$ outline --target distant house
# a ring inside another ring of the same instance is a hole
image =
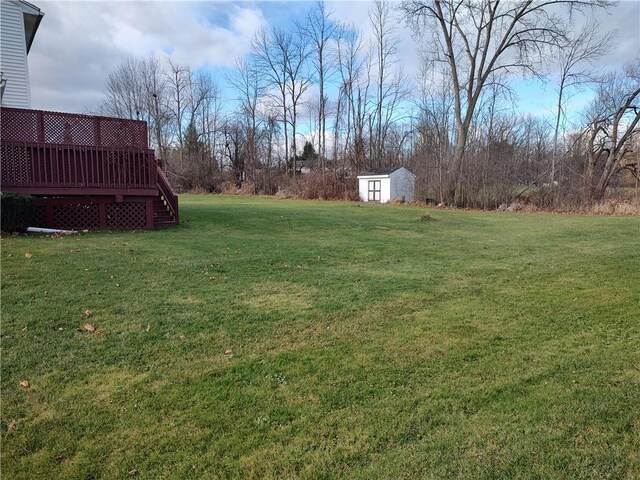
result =
[[[322,167],[320,159],[315,158],[308,160],[298,160],[296,163],[296,173],[298,174],[305,175],[310,173],[313,171],[320,171]],[[333,161],[330,159],[325,159],[324,164],[324,169],[333,169]]]
[[[385,203],[392,199],[396,199],[406,201],[411,201],[414,199],[415,181],[416,176],[404,167],[392,167],[388,168],[378,169],[365,172],[358,176],[359,194],[361,201],[369,201]]]
[[[43,14],[39,8],[25,1],[19,0],[1,0],[0,5],[0,70],[2,77],[0,81],[0,101],[2,107],[31,108],[31,97],[27,57]]]
[[[303,174],[307,174],[311,172],[315,167],[316,165],[316,161],[314,160],[303,160],[301,161],[297,161],[296,164],[296,173]]]

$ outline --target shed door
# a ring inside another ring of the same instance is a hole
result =
[[[381,180],[368,180],[368,201],[381,201]]]

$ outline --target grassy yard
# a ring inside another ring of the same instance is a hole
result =
[[[123,233],[91,233],[59,238],[14,236],[2,238],[2,475],[8,479],[71,478],[361,478],[585,478],[640,479],[640,218],[478,213],[344,203],[279,200],[251,197],[181,196],[183,226],[167,230]],[[417,221],[428,210],[434,221]],[[96,331],[82,328],[88,321]]]

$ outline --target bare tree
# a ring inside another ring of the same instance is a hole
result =
[[[146,58],[127,58],[112,72],[108,73],[105,97],[99,109],[102,113],[118,117],[145,120],[148,124],[151,142],[157,147],[160,155],[165,157],[168,140],[168,129],[171,119],[167,109],[168,101],[165,75],[159,60],[153,55]]]
[[[238,101],[243,119],[247,130],[246,135],[247,139],[248,159],[251,172],[254,177],[258,162],[257,154],[258,130],[259,124],[258,103],[264,91],[264,88],[258,68],[254,65],[243,59],[238,59],[235,63],[234,74],[229,77],[229,81],[238,94]]]
[[[370,72],[371,64],[370,57],[365,54],[363,41],[359,31],[345,25],[341,30],[336,43],[336,55],[340,79],[338,107],[338,112],[344,112],[342,121],[345,125],[343,157],[349,156],[349,150],[352,150],[352,166],[358,171],[364,167],[366,154],[364,135],[370,103]],[[337,117],[336,126],[337,130],[340,118]]]
[[[318,129],[318,152],[320,156],[322,170],[324,173],[324,165],[326,154],[326,139],[327,97],[325,93],[325,86],[331,71],[335,64],[335,57],[331,55],[329,42],[334,39],[338,29],[338,24],[330,19],[331,13],[327,11],[324,0],[319,0],[314,6],[308,15],[306,24],[302,28],[303,34],[309,39],[313,52],[312,63],[316,74],[319,91],[317,115]]]
[[[298,114],[302,99],[302,97],[311,84],[311,79],[307,70],[307,61],[309,54],[309,46],[306,40],[303,36],[299,36],[297,39],[293,39],[289,46],[289,51],[287,57],[287,89],[290,97],[291,113],[289,117],[291,122],[292,132],[293,168],[294,178],[296,174],[297,142],[297,126]]]
[[[482,93],[494,74],[504,72],[510,74],[516,71],[538,73],[536,66],[547,47],[560,44],[567,39],[567,23],[556,12],[563,6],[573,12],[588,7],[606,7],[612,3],[607,0],[515,0],[508,2],[489,0],[478,2],[463,0],[406,0],[402,7],[407,18],[412,22],[418,34],[423,33],[423,26],[433,27],[433,39],[438,59],[448,64],[454,89],[454,111],[456,123],[456,140],[446,195],[449,203],[460,204],[460,189],[464,168],[464,156],[471,123]]]
[[[180,168],[182,168],[183,160],[184,136],[183,128],[185,116],[188,108],[187,93],[191,76],[190,68],[176,64],[169,58],[167,62],[170,70],[166,73],[167,77],[167,86],[170,100],[169,105],[169,110],[172,116],[174,122],[175,132],[178,140],[179,150]]]
[[[415,120],[415,127],[418,142],[413,148],[420,153],[415,166],[415,172],[424,184],[436,184],[437,199],[441,202],[445,201],[444,193],[445,189],[443,172],[448,168],[452,151],[451,145],[452,131],[455,127],[453,117],[453,95],[450,79],[445,69],[435,69],[429,64],[425,64],[421,70],[419,87],[420,95],[416,100],[418,116]]]
[[[217,170],[220,168],[218,163],[217,154],[218,137],[223,113],[222,115],[223,102],[220,88],[210,75],[206,75],[203,80],[204,84],[202,88],[207,93],[201,105],[199,114],[200,136],[204,144],[203,153],[203,160],[211,161]]]
[[[611,32],[601,35],[598,29],[598,25],[593,19],[585,24],[581,30],[575,35],[568,35],[567,40],[557,47],[557,53],[559,72],[558,77],[558,92],[553,142],[553,152],[551,158],[551,171],[550,175],[551,185],[555,185],[558,156],[558,140],[561,122],[565,115],[565,105],[572,93],[593,78],[585,67],[592,66],[594,61],[611,51],[612,42],[615,37],[615,32]]]
[[[274,111],[267,111],[265,114],[265,134],[267,145],[266,163],[268,179],[267,180],[267,191],[273,194],[272,175],[273,159],[274,149],[273,147],[277,136],[279,132],[278,129],[278,124],[277,113]]]
[[[195,182],[206,183],[211,189],[211,177],[218,167],[211,141],[215,141],[216,131],[221,109],[220,92],[217,84],[212,75],[209,71],[199,71],[195,74],[191,74],[189,79],[188,98],[188,116],[185,120],[188,125],[194,125],[198,144],[197,152],[190,152],[189,163],[189,171]]]
[[[224,140],[224,154],[228,159],[233,173],[236,186],[240,187],[245,179],[246,139],[244,135],[244,129],[242,123],[236,119],[230,117],[222,126],[222,132]]]
[[[588,160],[585,178],[585,185],[587,190],[588,198],[593,201],[602,200],[613,176],[625,168],[622,163],[629,151],[635,136],[640,136],[639,122],[640,116],[640,59],[634,62],[627,64],[621,72],[610,73],[604,77],[599,85],[596,98],[591,107],[591,120],[587,131],[588,145]]]
[[[168,133],[168,127],[171,121],[168,109],[167,98],[166,76],[162,68],[160,61],[157,57],[152,55],[142,62],[142,80],[145,93],[145,104],[149,119],[149,128],[152,133],[152,137],[158,152],[161,158],[166,157],[167,153]]]
[[[374,42],[373,49],[375,53],[376,87],[375,107],[370,120],[370,159],[376,167],[380,167],[384,162],[387,133],[392,121],[398,121],[395,117],[400,103],[406,96],[407,92],[403,85],[405,81],[402,69],[398,68],[393,71],[398,62],[398,50],[399,39],[396,33],[396,24],[389,2],[382,0],[376,0],[369,14],[370,23],[374,36]]]
[[[138,119],[143,115],[143,110],[146,104],[143,86],[141,65],[143,61],[132,57],[123,60],[117,68],[107,76],[105,98],[100,108],[103,113],[123,118]]]
[[[271,30],[261,29],[254,37],[252,43],[252,50],[256,60],[256,64],[266,79],[266,92],[276,103],[282,114],[280,118],[283,126],[285,157],[287,163],[289,158],[289,104],[288,86],[289,72],[288,61],[289,47],[292,41],[291,35],[278,28],[272,28]],[[276,90],[272,94],[271,90]]]

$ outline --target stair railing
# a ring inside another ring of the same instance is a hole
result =
[[[173,191],[167,178],[163,170],[159,164],[156,166],[158,175],[157,176],[159,189],[162,195],[165,199],[174,218],[177,224],[179,221],[178,197]]]

